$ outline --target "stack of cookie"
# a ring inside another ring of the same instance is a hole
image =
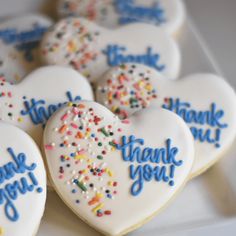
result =
[[[193,177],[197,177],[218,161],[231,146],[236,136],[236,94],[230,85],[222,78],[217,75],[199,73],[180,78],[181,66],[181,52],[178,42],[178,34],[185,21],[185,8],[182,0],[60,0],[58,4],[58,20],[55,24],[49,18],[39,15],[30,15],[9,20],[0,24],[0,151],[1,157],[0,162],[0,236],[33,236],[37,232],[45,207],[47,189],[54,190],[77,216],[101,233],[116,236],[126,234],[141,226],[163,210]]]

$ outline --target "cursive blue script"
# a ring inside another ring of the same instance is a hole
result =
[[[208,110],[198,111],[193,108],[190,103],[186,102],[182,102],[179,98],[175,99],[170,97],[168,100],[168,104],[164,104],[162,107],[169,110],[174,112],[182,118],[183,118],[186,123],[189,124],[190,128],[195,140],[202,142],[206,142],[214,144],[217,148],[221,146],[219,143],[221,135],[222,129],[228,128],[228,125],[222,121],[224,114],[224,110],[218,109],[215,103],[211,103]],[[206,124],[210,128],[203,128],[200,126],[205,126]],[[196,126],[192,126],[193,123]]]
[[[166,18],[164,9],[161,6],[159,2],[154,2],[151,7],[139,6],[136,5],[134,0],[115,0],[114,2],[114,6],[116,10],[116,11],[119,15],[119,23],[121,24],[125,24],[133,22],[141,21],[146,22],[152,22],[155,24],[160,25],[166,22]]]
[[[102,51],[106,56],[108,65],[112,66],[112,67],[127,63],[138,63],[146,65],[151,67],[159,71],[163,71],[166,67],[166,66],[162,64],[158,64],[160,63],[160,55],[157,53],[153,53],[151,46],[147,48],[145,53],[140,55],[135,55],[131,54],[125,55],[124,54],[127,50],[127,48],[122,46],[114,45],[108,45],[106,49]]]
[[[35,125],[42,124],[43,126],[46,122],[57,109],[68,102],[73,102],[81,100],[81,96],[77,96],[73,98],[71,93],[72,92],[68,91],[66,93],[67,100],[69,100],[62,103],[55,104],[51,104],[47,105],[45,100],[41,99],[42,100],[37,100],[33,98],[28,101],[29,100],[25,100],[24,102],[25,110],[21,110],[21,115],[25,116],[29,115],[32,121]]]
[[[17,50],[23,53],[26,60],[31,62],[33,59],[33,50],[37,48],[42,37],[46,31],[47,31],[48,27],[44,27],[39,25],[40,24],[35,24],[31,30],[25,31],[19,31],[18,29],[14,28],[9,28],[1,30],[0,31],[0,39],[2,39],[4,43],[8,44],[15,45]]]
[[[169,183],[170,187],[174,185],[174,178],[175,168],[183,164],[183,160],[177,160],[176,156],[178,153],[178,147],[172,147],[172,143],[171,139],[167,139],[165,143],[165,147],[157,148],[154,149],[146,146],[143,150],[139,147],[145,144],[143,139],[139,139],[132,135],[127,138],[126,136],[122,136],[122,144],[117,144],[117,149],[121,151],[122,157],[124,161],[133,163],[129,167],[129,176],[134,182],[131,187],[131,193],[134,197],[140,194],[144,186],[144,181],[149,182],[152,180],[159,182],[161,181]]]
[[[0,205],[4,205],[4,209],[6,217],[11,221],[17,221],[20,215],[14,203],[14,201],[18,199],[19,195],[23,195],[33,191],[38,184],[38,182],[33,172],[37,166],[34,162],[30,165],[26,165],[26,155],[23,153],[15,154],[12,148],[8,148],[7,150],[12,160],[6,164],[0,167]],[[20,174],[24,174],[25,172],[26,176],[13,181],[12,183],[9,183],[9,180]],[[37,186],[36,190],[38,193],[42,193],[42,188]]]

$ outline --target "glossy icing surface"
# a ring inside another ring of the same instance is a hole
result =
[[[139,23],[127,25],[116,30],[109,30],[101,27],[90,21],[84,19],[70,17],[60,21],[44,36],[41,47],[42,51],[42,57],[46,64],[53,64],[70,66],[77,70],[85,76],[93,83],[99,78],[110,68],[120,64],[130,62],[143,64],[147,65],[164,74],[170,79],[176,79],[179,73],[181,61],[181,57],[179,49],[176,42],[170,36],[160,29],[152,25]]]
[[[196,74],[177,81],[168,81],[162,75],[151,69],[141,65],[137,65],[127,64],[128,65],[115,68],[107,73],[97,84],[97,90],[96,94],[97,101],[103,104],[122,118],[128,117],[137,111],[146,107],[163,107],[176,113],[185,120],[191,130],[195,140],[195,148],[196,160],[192,172],[192,176],[199,174],[218,160],[231,145],[236,135],[236,96],[234,91],[230,85],[224,80],[216,75],[208,74]]]
[[[48,122],[44,134],[44,148],[51,178],[55,189],[67,205],[81,218],[94,228],[108,235],[118,235],[126,233],[142,225],[144,220],[158,213],[172,198],[183,185],[187,179],[192,167],[194,155],[193,138],[187,126],[178,116],[164,109],[147,109],[143,112],[137,113],[128,120],[121,121],[103,106],[94,102],[81,102],[74,104],[70,104],[57,111]]]
[[[29,75],[20,83],[16,85],[12,85],[8,83],[2,77],[0,80],[0,120],[10,123],[17,126],[27,132],[36,142],[39,146],[41,143],[43,128],[48,119],[57,108],[63,105],[63,103],[77,101],[81,99],[93,100],[93,93],[90,85],[85,78],[72,69],[58,66],[48,66],[36,70]]]
[[[162,28],[169,33],[176,33],[179,29],[183,23],[185,18],[185,8],[183,2],[180,0],[151,0],[147,1],[143,0],[60,0],[58,4],[58,12],[59,16],[63,17],[70,16],[79,16],[85,17],[90,20],[96,22],[100,25],[112,29],[128,23],[141,22],[149,23]]]
[[[6,236],[22,235],[27,236],[33,236],[36,232],[42,216],[43,215],[46,198],[46,175],[41,154],[38,148],[32,139],[24,132],[18,128],[2,122],[0,122],[0,153],[1,155],[0,162],[0,217],[1,235]]]

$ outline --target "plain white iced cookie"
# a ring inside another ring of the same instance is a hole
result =
[[[44,210],[46,198],[46,174],[41,154],[34,141],[25,132],[14,126],[1,122],[0,123],[0,183],[0,236],[14,236],[19,235],[30,236],[34,236],[36,233],[42,217]]]
[[[42,15],[36,14],[31,14],[23,16],[11,18],[0,23],[0,38],[1,46],[0,57],[2,61],[6,66],[0,66],[0,73],[4,75],[7,81],[15,83],[19,82],[20,80],[30,72],[37,67],[41,65],[40,61],[39,52],[39,45],[43,35],[52,24],[52,21],[47,17]],[[18,52],[13,53],[13,50]],[[1,50],[3,46],[4,50]],[[14,54],[18,54],[15,57]]]
[[[168,79],[177,79],[180,68],[181,57],[179,48],[176,42],[170,36],[160,29],[152,25],[139,23],[127,25],[116,30],[109,30],[101,27],[92,22],[78,18],[67,18],[60,21],[46,33],[42,41],[42,58],[46,64],[54,64],[70,66],[77,70],[87,77],[92,82],[96,81],[105,72],[110,68],[128,62],[145,64],[164,74]]]
[[[128,117],[138,110],[149,106],[158,107],[163,107],[176,113],[185,120],[191,130],[195,140],[195,144],[196,160],[192,172],[192,177],[201,173],[216,162],[222,156],[232,143],[236,135],[236,96],[234,91],[230,85],[223,79],[218,76],[210,74],[196,74],[177,81],[168,81],[162,75],[151,69],[142,65],[127,64],[110,70],[98,83],[96,94],[97,101],[103,104],[122,118]]]
[[[171,34],[175,33],[179,30],[183,23],[185,19],[185,8],[184,4],[182,0],[113,0],[59,0],[58,7],[58,13],[60,17],[75,16],[85,17],[90,20],[98,23],[99,25],[113,29],[125,24],[137,22],[142,22],[152,24],[156,26],[161,27],[167,32]]]
[[[137,113],[128,120],[122,121],[106,108],[98,103],[82,101],[73,105],[71,104],[62,108],[51,117],[46,126],[44,134],[44,147],[47,163],[54,188],[66,204],[84,221],[99,231],[107,235],[123,235],[142,225],[156,214],[180,191],[190,174],[194,157],[194,148],[192,135],[185,123],[175,114],[164,109],[147,109],[143,112]]]
[[[72,69],[58,66],[48,66],[36,70],[29,75],[20,83],[16,85],[12,85],[5,81],[4,78],[0,78],[0,120],[10,123],[17,126],[27,132],[36,142],[39,146],[41,143],[42,135],[44,126],[49,117],[60,107],[65,103],[77,101],[81,99],[93,100],[93,93],[90,85],[84,77]]]

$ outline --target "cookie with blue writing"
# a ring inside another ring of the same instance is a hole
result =
[[[0,41],[5,49],[5,53],[2,52],[2,45],[1,46],[0,58],[3,65],[0,64],[0,74],[4,76],[7,81],[15,83],[19,81],[30,72],[37,67],[41,65],[39,54],[39,47],[40,41],[47,30],[52,24],[52,20],[45,16],[37,14],[24,15],[26,16],[17,17],[1,22],[0,27]],[[12,49],[18,52],[16,53],[12,53]],[[12,58],[14,58],[14,65],[12,62]],[[10,56],[10,62],[8,59]]]
[[[190,174],[194,158],[194,145],[191,133],[183,120],[175,114],[164,109],[147,109],[143,112],[137,113],[128,120],[121,120],[106,108],[98,103],[81,101],[60,109],[51,117],[46,126],[44,134],[44,148],[46,156],[46,160],[53,185],[55,189],[67,205],[82,219],[91,226],[106,235],[123,235],[135,229],[151,218],[166,206],[169,202],[184,185]]]
[[[0,235],[7,236],[13,236],[17,235],[32,236],[36,234],[39,225],[44,211],[46,196],[46,174],[41,154],[37,146],[31,137],[17,127],[1,122],[0,123],[0,172]]]
[[[38,145],[40,145],[44,126],[48,119],[57,109],[65,104],[64,103],[77,101],[82,99],[93,100],[93,92],[90,85],[84,77],[72,69],[58,66],[46,66],[48,67],[43,67],[34,71],[29,75],[20,83],[16,85],[9,84],[4,78],[0,78],[0,120],[10,123],[17,126],[25,131],[35,140]]]
[[[96,97],[98,102],[106,106],[121,118],[127,118],[138,110],[145,108],[149,106],[165,108],[176,113],[185,120],[191,130],[195,140],[196,160],[192,172],[192,176],[198,175],[214,164],[225,152],[231,145],[236,135],[236,95],[232,87],[223,79],[218,76],[210,74],[196,74],[177,81],[168,81],[160,74],[150,68],[142,65],[132,64],[127,64],[115,68],[109,71],[97,84]]]
[[[46,33],[42,41],[42,58],[46,64],[53,64],[70,66],[77,70],[93,82],[99,78],[110,68],[128,62],[144,64],[149,66],[162,73],[169,79],[177,79],[180,68],[181,56],[179,48],[176,42],[170,36],[160,29],[152,25],[139,23],[127,25],[116,30],[109,30],[101,27],[90,21],[83,19],[73,17],[64,19],[60,21]]]
[[[184,4],[182,0],[113,0],[60,0],[58,4],[58,12],[59,16],[63,17],[70,16],[80,16],[85,17],[90,20],[98,23],[99,25],[110,28],[116,28],[122,25],[130,23],[139,22],[143,22],[155,25],[162,28],[169,33],[172,34],[176,33],[182,25],[185,19],[185,8]]]

